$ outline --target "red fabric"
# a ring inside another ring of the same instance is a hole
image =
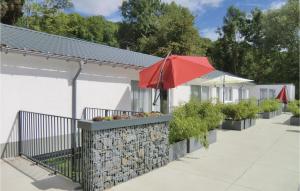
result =
[[[286,104],[287,104],[288,100],[286,90],[286,86],[283,86],[283,87],[276,98],[277,99]]]
[[[170,89],[194,79],[202,76],[206,74],[215,70],[209,63],[207,57],[184,56],[172,55],[167,58],[167,59],[165,64],[163,68],[163,72],[161,81],[163,89]],[[142,88],[156,88],[158,82],[159,84],[159,79],[161,68],[164,62],[164,58],[156,63],[147,68],[143,69],[139,74],[140,78],[139,85]]]

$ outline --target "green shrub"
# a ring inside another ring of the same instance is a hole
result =
[[[169,140],[170,144],[176,142],[193,137],[197,138],[201,144],[202,143],[206,147],[208,143],[207,139],[208,131],[218,127],[218,126],[223,118],[223,116],[220,110],[220,107],[208,102],[202,103],[198,101],[193,100],[183,105],[176,108],[173,112],[173,117],[170,123]]]
[[[222,109],[222,113],[225,115],[225,119],[234,120],[241,120],[243,118],[242,111],[241,107],[240,107],[236,104],[225,104],[226,105],[223,105]]]
[[[250,118],[256,118],[256,115],[259,111],[259,109],[257,105],[255,100],[251,100],[249,101],[243,101],[237,104],[226,104],[222,106],[222,113],[225,115],[225,119],[232,120],[240,120]]]
[[[278,110],[280,107],[280,102],[278,100],[272,99],[274,100],[270,99],[266,99],[268,100],[263,100],[260,104],[260,111],[263,112],[272,112]]]
[[[250,118],[256,118],[257,116],[258,111],[259,113],[259,106],[258,108],[256,100],[251,100],[247,101],[243,101],[238,104],[242,107],[242,114],[241,114],[243,119]]]
[[[293,116],[298,117],[300,117],[300,100],[297,100],[289,102],[287,108],[288,106],[288,111],[292,112]]]
[[[218,128],[220,124],[224,117],[224,116],[221,111],[222,104],[215,104],[215,105],[209,102],[204,102],[200,104],[199,105],[198,115],[207,122],[208,128],[208,130],[212,130]]]

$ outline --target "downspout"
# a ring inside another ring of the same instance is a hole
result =
[[[224,98],[225,92],[225,74],[223,77],[223,103],[225,103],[225,96]]]
[[[82,69],[82,66],[85,62],[82,60],[81,60],[78,65],[78,69],[75,75],[72,80],[72,118],[74,119],[78,118],[76,117],[77,111],[77,79]]]
[[[72,80],[72,113],[71,132],[71,150],[72,156],[71,163],[72,171],[73,173],[76,169],[75,168],[75,158],[76,140],[76,133],[77,121],[74,119],[77,119],[76,115],[77,109],[77,79],[82,69],[82,66],[85,62],[82,60],[81,60],[78,65],[78,69],[75,75]],[[74,174],[72,174],[72,180],[76,180],[74,179],[76,178]]]

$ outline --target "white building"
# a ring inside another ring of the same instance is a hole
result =
[[[293,84],[259,84],[261,85],[256,85],[251,87],[250,92],[250,97],[255,97],[260,100],[267,99],[272,99],[276,98],[279,93],[284,86],[286,86],[286,90],[288,98],[288,100],[293,101],[295,98],[295,85]]]
[[[88,42],[30,30],[13,26],[1,24],[1,47],[0,98],[0,136],[1,154],[6,142],[16,143],[18,139],[17,131],[18,117],[18,111],[22,110],[81,119],[84,107],[91,107],[109,109],[143,111],[157,110],[159,106],[152,106],[154,94],[152,89],[138,89],[138,76],[140,70],[162,59],[158,57]],[[173,89],[169,91],[169,107],[173,108],[181,103],[189,101],[191,97],[197,97],[201,100],[217,100],[226,102],[236,102],[241,99],[249,99],[249,88],[254,85],[248,82],[251,80],[243,79],[220,71],[216,71],[210,74]]]

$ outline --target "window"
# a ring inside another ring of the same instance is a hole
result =
[[[268,89],[264,88],[260,88],[260,100],[267,99],[268,97]]]
[[[207,86],[202,86],[201,89],[201,100],[204,101],[208,101],[209,99],[209,87]]]
[[[151,89],[142,89],[138,87],[138,81],[131,81],[131,90],[132,106],[132,110],[135,111],[139,112],[141,111],[146,112],[150,112],[151,110],[152,98]]]
[[[191,98],[198,99],[196,100],[201,100],[201,86],[196,85],[192,85],[191,88]]]
[[[216,101],[220,101],[220,87],[216,87]]]
[[[240,89],[239,87],[239,100],[243,100],[248,99],[248,93],[247,92],[249,91],[245,88],[241,87]]]
[[[269,89],[269,98],[272,98],[270,99],[275,98],[276,94],[275,96],[275,89]]]
[[[191,88],[191,97],[194,98],[199,99],[197,100],[205,101],[209,100],[209,88],[208,86],[192,85]]]
[[[232,101],[233,97],[232,99],[232,87],[225,87],[224,92],[224,100],[227,101]]]

